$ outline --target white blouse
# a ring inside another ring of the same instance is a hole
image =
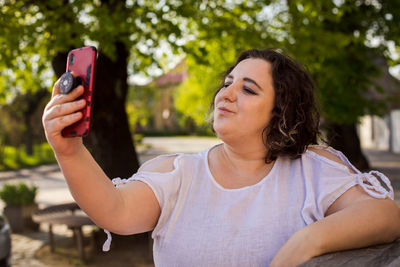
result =
[[[211,173],[208,162],[208,154],[211,148],[196,154],[173,154],[160,156],[145,163],[164,160],[168,157],[175,157],[173,171],[164,173],[157,172],[139,171],[128,179],[112,179],[117,187],[132,180],[142,181],[152,189],[161,207],[161,214],[152,234],[154,241],[154,261],[156,266],[268,266],[276,253],[282,246],[296,231],[322,218],[330,205],[348,189],[358,184],[370,195],[376,198],[393,198],[393,190],[387,177],[376,171],[362,173],[354,167],[342,153],[330,147],[313,146],[327,151],[339,157],[347,166],[340,164],[308,150],[298,159],[293,160],[282,157],[278,158],[268,175],[256,184],[236,189],[227,189],[218,184]],[[102,250],[108,250],[112,236],[105,230],[109,237]],[[382,186],[376,176],[382,180],[387,189]],[[348,166],[356,173],[350,173]]]

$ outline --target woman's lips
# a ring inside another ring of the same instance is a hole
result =
[[[234,112],[228,109],[223,107],[219,107],[218,110],[222,113],[234,113]]]

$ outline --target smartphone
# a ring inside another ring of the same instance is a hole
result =
[[[74,76],[80,77],[82,84],[84,88],[84,93],[79,99],[86,99],[86,107],[81,110],[83,116],[81,120],[67,127],[62,130],[62,135],[65,137],[83,137],[88,135],[90,130],[91,120],[92,114],[94,86],[96,65],[97,49],[93,46],[89,46],[85,47],[79,48],[70,51],[67,58],[66,72],[72,72]]]

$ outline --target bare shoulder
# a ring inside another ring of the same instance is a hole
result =
[[[326,158],[341,164],[344,165],[346,164],[340,159],[340,158],[333,154],[323,149],[315,147],[310,147],[307,149],[313,152]]]
[[[175,159],[180,155],[176,154],[171,154],[169,155],[162,155],[147,161],[140,167],[138,171],[142,171],[155,172],[165,173],[173,171],[175,167],[174,168],[174,163]]]
[[[351,173],[356,173],[348,166],[337,156],[331,153],[330,152],[320,148],[314,147],[310,147],[307,149],[317,154],[335,162],[343,165],[347,167]]]

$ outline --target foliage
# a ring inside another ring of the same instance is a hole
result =
[[[50,63],[58,53],[67,51],[74,47],[79,47],[85,44],[95,44],[99,47],[99,51],[105,54],[111,59],[115,59],[115,43],[122,42],[130,51],[130,73],[145,72],[147,68],[162,67],[162,63],[167,57],[166,53],[170,51],[160,53],[160,46],[175,47],[180,47],[180,40],[184,31],[188,31],[187,19],[197,12],[188,1],[124,1],[75,1],[67,3],[55,0],[47,1],[21,1],[11,0],[0,3],[2,14],[0,21],[0,46],[2,50],[0,57],[0,99],[3,103],[7,99],[12,100],[12,96],[17,92],[27,90],[35,91],[40,84],[49,87],[53,83]]]
[[[152,123],[153,117],[153,112],[155,105],[159,98],[159,94],[158,89],[155,85],[150,84],[145,86],[134,86],[130,88],[129,93],[127,99],[126,109],[129,117],[129,123],[132,131],[138,127],[144,127]]]
[[[54,49],[48,49],[55,44],[50,41],[56,37],[44,29],[49,23],[43,13],[39,5],[32,5],[27,1],[5,1],[0,6],[2,13],[0,20],[0,45],[2,52],[0,56],[0,73],[2,73],[0,80],[0,104],[10,103],[18,93],[35,92],[43,88],[49,87],[51,83],[51,76],[49,76],[50,63],[49,56],[54,55]],[[58,24],[58,28],[64,26]],[[64,9],[60,9],[61,14]],[[65,31],[70,27],[65,27]],[[60,41],[61,37],[56,40]]]
[[[18,114],[9,110],[9,106],[0,107],[0,116],[1,120],[0,135],[1,145],[17,145],[22,143],[22,137],[23,125],[21,122],[20,114]]]
[[[386,110],[387,99],[383,90],[375,83],[384,66],[380,66],[376,63],[381,59],[390,61],[389,54],[390,42],[395,41],[398,45],[399,31],[399,18],[392,15],[400,13],[400,6],[397,1],[288,1],[286,22],[284,30],[290,34],[283,40],[288,51],[307,66],[317,82],[318,92],[324,118],[328,121],[335,123],[355,123],[363,114],[372,114],[383,115]],[[396,27],[393,21],[397,21]]]
[[[210,119],[209,108],[214,94],[221,82],[221,75],[233,62],[238,53],[247,49],[254,48],[270,47],[278,44],[269,28],[269,22],[260,17],[260,13],[270,1],[244,1],[233,7],[226,1],[200,1],[195,8],[199,9],[198,17],[195,18],[196,22],[197,38],[187,43],[184,47],[186,54],[185,62],[188,67],[189,77],[184,83],[180,85],[175,95],[175,109],[182,114],[179,125],[185,125],[191,119],[197,126],[202,127],[209,125]]]
[[[175,93],[174,98],[175,100],[174,105],[177,111],[182,115],[179,122],[182,127],[190,117],[196,125],[201,126],[207,125],[209,121],[208,113],[212,98],[220,82],[218,70],[222,71],[227,65],[234,60],[232,51],[226,51],[231,53],[225,56],[223,53],[219,54],[215,53],[211,56],[213,62],[212,63],[213,69],[206,65],[198,64],[192,56],[188,55],[186,59],[186,63],[188,66],[188,71],[189,75],[187,80],[180,84]],[[219,48],[211,51],[219,52]]]
[[[117,44],[127,47],[128,74],[142,73],[152,75],[161,69],[167,69],[172,53],[193,53],[197,57],[201,56],[204,44],[219,36],[222,29],[227,36],[226,26],[233,22],[238,27],[236,32],[243,31],[252,21],[246,22],[254,11],[260,9],[260,5],[247,6],[247,2],[205,1],[103,1],[39,1],[21,1],[11,0],[0,2],[0,9],[2,13],[0,20],[0,47],[2,51],[0,58],[0,105],[13,104],[17,97],[32,94],[44,89],[50,91],[54,80],[54,59],[72,48],[84,45],[96,45],[102,53],[115,61]],[[144,108],[143,102],[127,106],[128,112],[132,115],[131,124],[144,124],[151,120],[148,107]],[[16,109],[17,114],[26,114],[27,106],[21,105],[20,109]],[[191,41],[200,40],[201,44],[198,48],[191,45],[185,45]],[[210,29],[210,35],[205,34],[205,28]],[[24,126],[17,126],[24,129],[30,127]],[[146,91],[139,94],[146,95]]]
[[[33,155],[28,155],[26,154],[24,146],[20,146],[14,147],[0,144],[0,171],[8,170],[12,170],[19,169],[25,167],[31,167],[46,164],[52,164],[56,163],[53,151],[48,143],[34,145],[34,151]]]
[[[399,58],[395,59],[389,57],[389,52],[393,46],[399,51],[400,25],[400,17],[393,14],[400,14],[400,5],[398,1],[318,1],[312,0],[300,1],[289,0],[285,1],[273,1],[264,5],[262,9],[252,10],[259,15],[248,15],[253,21],[244,30],[235,26],[238,21],[230,17],[231,25],[227,22],[224,27],[218,25],[216,30],[213,24],[207,25],[199,24],[199,36],[210,37],[204,43],[202,39],[187,43],[188,58],[189,72],[189,79],[178,90],[175,105],[177,109],[200,125],[211,98],[218,82],[218,74],[231,64],[240,51],[253,47],[259,48],[276,47],[303,63],[313,76],[318,89],[317,93],[324,120],[335,123],[355,123],[364,114],[383,115],[386,111],[386,105],[388,98],[376,82],[384,66],[379,66],[375,63],[381,58],[393,65],[400,63]],[[246,1],[248,5],[254,1]]]
[[[60,1],[23,1],[9,0],[0,2],[0,50],[0,103],[4,106],[19,103],[15,113],[23,114],[27,107],[21,99],[44,89],[49,90],[55,79],[52,62],[58,54],[83,45],[97,45],[100,52],[115,60],[117,43],[127,47],[128,73],[155,76],[171,67],[170,60],[175,55],[185,55],[190,78],[177,89],[175,107],[181,116],[180,125],[195,124],[202,127],[207,123],[204,118],[215,90],[219,83],[219,74],[227,68],[241,51],[252,48],[278,47],[305,64],[317,82],[318,94],[325,119],[337,123],[352,123],[365,113],[382,114],[385,110],[385,97],[382,89],[375,85],[375,80],[380,71],[374,63],[375,58],[383,57],[391,65],[399,64],[399,58],[389,58],[389,50],[399,51],[400,31],[400,2],[396,0],[336,0],[318,1],[314,0],[236,1],[217,0],[213,1],[178,0],[168,1],[153,1],[149,0],[133,1],[102,0]],[[157,87],[152,86],[142,87],[134,86],[128,97],[127,111],[130,116],[131,127],[148,124],[152,119],[152,103],[157,100]],[[22,132],[24,127],[13,123],[1,116],[1,124]],[[371,85],[376,94],[381,95],[379,100],[370,97]],[[0,133],[0,144],[10,139]]]
[[[39,189],[35,186],[29,186],[22,182],[21,182],[17,184],[3,184],[3,185],[0,191],[0,199],[4,201],[6,205],[27,205],[34,204],[35,202],[35,198],[37,194],[37,189]]]

